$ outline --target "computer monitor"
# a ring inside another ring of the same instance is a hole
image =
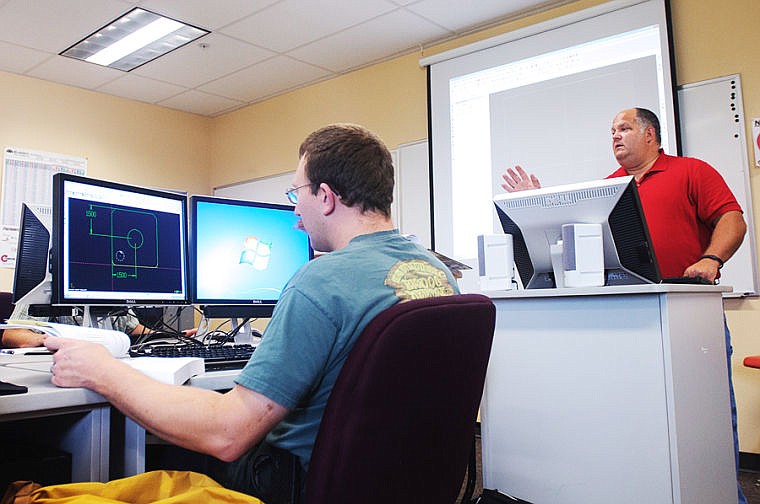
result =
[[[65,305],[149,305],[186,304],[190,301],[187,284],[187,196],[182,193],[159,190],[60,173],[53,176],[53,224],[52,229],[53,303]]]
[[[513,236],[514,258],[517,270],[525,288],[551,288],[556,286],[550,252],[551,246],[561,240],[563,225],[580,223],[601,224],[603,244],[605,285],[622,285],[652,283],[659,283],[661,278],[645,218],[633,177],[628,176],[503,194],[493,199],[504,232]]]
[[[194,195],[190,199],[190,273],[193,303],[202,306],[205,316],[216,318],[253,318],[270,316],[286,284],[293,274],[314,256],[307,233],[297,227],[299,219],[294,213],[294,206]]]
[[[39,208],[37,213],[27,203],[22,203],[20,224],[15,266],[12,300],[13,304],[35,305],[40,304],[48,305],[51,301],[52,279],[49,269],[51,207]]]

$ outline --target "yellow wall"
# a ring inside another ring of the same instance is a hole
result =
[[[0,72],[0,144],[88,157],[88,174],[94,177],[205,193],[217,186],[293,170],[297,161],[297,147],[306,134],[321,125],[338,121],[361,123],[376,131],[390,147],[427,137],[426,74],[417,63],[422,54],[411,54],[272,99],[214,119],[210,119]],[[741,73],[747,138],[751,138],[750,119],[760,117],[760,53],[753,43],[760,5],[756,0],[732,0],[729,4],[716,0],[671,0],[678,85],[736,73]],[[740,432],[742,451],[760,453],[760,370],[743,369],[740,362],[744,355],[760,353],[760,299],[728,300],[726,306],[734,343],[734,374],[740,412]],[[582,0],[514,22],[510,22],[424,51],[426,56],[598,4],[600,0]],[[760,224],[760,209],[757,169],[751,168],[751,187],[755,205],[753,233]],[[0,270],[0,288],[9,289],[12,284],[10,270]],[[755,159],[750,144],[748,155],[751,164]]]
[[[423,53],[412,54],[356,71],[350,74],[289,93],[226,115],[216,120],[213,133],[214,162],[211,181],[214,187],[250,179],[294,170],[297,163],[297,148],[306,135],[318,127],[334,122],[352,122],[361,124],[375,131],[391,149],[403,143],[427,138],[427,109],[426,70],[418,65],[420,58],[548,19],[603,2],[596,0],[583,0],[570,6],[566,6],[428,49]]]
[[[426,138],[427,131],[426,71],[418,66],[419,55],[413,54],[348,74],[226,115],[217,119],[213,129],[213,151],[212,183],[214,187],[253,178],[294,170],[297,163],[298,147],[307,134],[319,127],[332,122],[351,122],[364,125],[372,129],[392,148],[401,143]]]
[[[208,193],[210,186],[209,180],[211,119],[39,80],[0,72],[0,145],[52,152],[87,158],[87,176],[134,184],[185,190],[198,193]],[[12,289],[12,269],[0,269],[0,290]]]

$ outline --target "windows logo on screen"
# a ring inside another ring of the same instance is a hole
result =
[[[272,242],[265,242],[260,240],[254,236],[249,236],[244,241],[244,247],[241,253],[239,264],[248,264],[259,270],[265,270],[268,266],[271,253],[271,248]]]

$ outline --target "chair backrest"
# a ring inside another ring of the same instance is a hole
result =
[[[378,315],[365,329],[354,345],[329,397],[313,451],[306,482],[306,502],[310,504],[431,502],[439,504],[454,503],[461,488],[473,439],[478,409],[482,395],[495,324],[495,307],[488,297],[476,294],[461,295],[415,300],[397,304]]]
[[[9,318],[13,312],[14,306],[12,302],[12,292],[0,292],[0,322],[5,322],[5,320]],[[0,339],[2,336],[3,330],[0,328]],[[2,345],[0,342],[0,348]]]
[[[0,292],[0,321],[4,321],[10,317],[13,311],[14,307],[12,300],[13,296],[11,292]]]

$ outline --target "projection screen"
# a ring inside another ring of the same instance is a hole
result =
[[[610,125],[617,111],[638,106],[657,112],[662,124],[662,143],[666,153],[678,154],[676,107],[667,6],[664,0],[626,0],[607,3],[424,59],[420,63],[428,67],[430,159],[433,245],[436,251],[466,262],[477,257],[477,235],[502,232],[491,199],[501,191],[501,175],[507,167],[518,165],[537,175],[544,186],[604,178],[619,166],[612,155]]]

